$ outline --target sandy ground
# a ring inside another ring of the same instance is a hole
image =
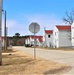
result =
[[[0,75],[60,75],[67,72],[71,69],[71,67],[65,64],[61,64],[56,62],[50,61],[45,60],[37,57],[36,61],[35,59],[34,61],[33,55],[28,54],[22,51],[17,50],[13,50],[12,53],[12,55],[9,55],[9,53],[4,53],[2,54],[3,60],[2,58],[3,64],[4,65],[0,66]]]

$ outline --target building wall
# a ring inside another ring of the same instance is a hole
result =
[[[74,49],[74,21],[73,24],[71,26],[71,38],[72,46]]]
[[[42,43],[37,39],[39,38],[36,38],[35,43],[36,46],[42,46]],[[34,39],[30,37],[30,43],[29,41],[30,45],[34,45]]]
[[[46,34],[46,46],[51,47],[53,46],[53,34]],[[50,36],[50,37],[47,36],[51,35]]]
[[[40,41],[39,43],[39,47],[42,47],[43,45]]]
[[[53,34],[46,34],[44,30],[43,37],[43,41],[41,45],[45,47],[48,46],[48,47],[52,47],[53,45]],[[50,38],[47,36],[50,35]]]
[[[33,40],[30,36],[30,45],[33,44],[34,46],[34,38]]]
[[[25,44],[28,44],[27,39],[25,39]]]
[[[27,39],[25,39],[25,44],[27,44]]]
[[[45,42],[45,30],[43,33],[43,42]]]
[[[37,44],[40,48],[41,47],[43,46],[43,42],[40,42],[37,38]]]
[[[28,37],[27,42],[27,44],[30,44],[30,41]]]
[[[59,47],[70,47],[71,45],[71,31],[67,30],[69,31],[60,31],[59,34]]]
[[[59,32],[57,28],[55,27],[53,31],[53,46],[54,48],[58,48],[59,46]]]
[[[33,40],[30,36],[30,42],[29,40],[30,45],[34,45],[34,38]],[[38,45],[38,42],[36,38],[35,43],[35,45]]]
[[[28,38],[26,39],[25,40],[25,44],[32,44],[31,41],[32,41],[31,37],[30,39]]]
[[[46,36],[45,31],[43,33],[43,45],[45,48],[46,44],[46,38],[45,40]]]
[[[70,30],[66,31],[68,30],[62,30],[60,31],[56,28],[58,27],[55,27],[53,33],[53,46],[54,48],[65,47],[70,47],[71,45],[71,31]]]
[[[26,42],[24,37],[18,37],[20,38],[14,37],[7,37],[7,43],[9,47],[9,45],[18,46],[23,46]]]

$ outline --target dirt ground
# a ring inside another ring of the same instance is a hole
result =
[[[58,62],[48,61],[38,57],[37,58],[35,61],[33,55],[25,53],[25,52],[17,50],[12,50],[12,53],[11,51],[6,53],[2,53],[2,66],[0,66],[0,75],[58,75],[68,72],[71,68],[69,65],[57,63]],[[11,56],[10,54],[11,52]]]

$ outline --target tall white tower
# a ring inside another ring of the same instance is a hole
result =
[[[74,21],[73,24],[71,26],[71,38],[72,46],[74,49]]]

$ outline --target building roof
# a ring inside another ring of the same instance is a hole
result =
[[[42,38],[44,36],[37,36],[37,38]]]
[[[57,30],[71,30],[71,26],[55,26],[59,29]]]
[[[35,36],[36,40],[38,38],[42,38],[42,36]],[[34,36],[29,36],[33,39],[34,39]]]
[[[43,42],[42,38],[37,39],[40,41],[38,42]]]
[[[29,36],[33,39],[34,39],[34,36]],[[37,36],[35,36],[35,39],[37,39]]]
[[[39,41],[39,42],[43,42],[42,38],[44,37],[42,36],[37,36],[37,37]]]
[[[45,33],[48,34],[53,34],[53,30],[45,30]]]
[[[42,36],[35,36],[35,38],[36,39],[40,40],[39,41],[39,42],[43,42],[42,38],[44,37]],[[34,38],[34,36],[30,36],[33,40]]]

